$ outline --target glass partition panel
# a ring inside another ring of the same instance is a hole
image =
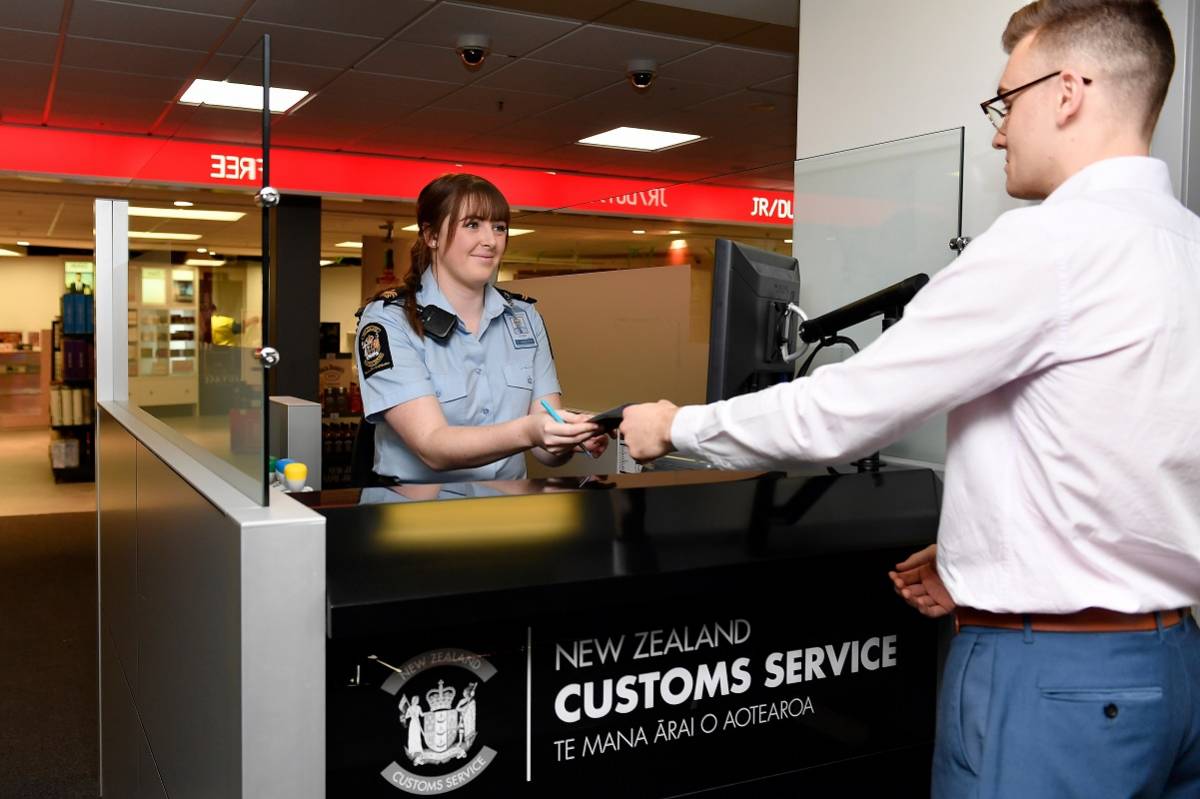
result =
[[[194,202],[130,202],[129,219],[128,345],[129,401],[168,425],[201,460],[254,501],[267,504],[265,380],[258,353],[264,342],[266,281],[263,213],[254,198],[263,181],[266,162],[261,104],[264,69],[264,40],[249,45],[240,58],[214,59],[202,77],[224,85],[254,85],[240,100],[211,96],[199,105],[183,100],[163,120],[170,142],[160,150],[161,157],[204,157],[213,175],[227,185]],[[153,157],[134,180],[153,181],[161,165]],[[223,107],[257,97],[259,109]],[[210,140],[198,150],[188,139]]]
[[[514,211],[508,249],[498,276],[503,287],[536,297],[552,337],[564,402],[567,406],[598,411],[620,403],[668,398],[680,404],[705,402],[714,259],[717,238],[730,239],[783,255],[791,255],[791,227],[788,215],[792,161],[735,174],[689,182],[636,186],[625,192],[547,211]],[[783,209],[778,219],[766,216],[767,208]]]
[[[955,257],[948,242],[959,234],[962,132],[953,130],[795,162],[789,161],[688,181],[638,187],[625,193],[542,211],[514,210],[508,249],[497,279],[503,286],[535,297],[555,344],[556,360],[567,406],[595,410],[623,402],[668,398],[680,404],[705,402],[716,239],[727,239],[773,255],[797,257],[800,270],[800,306],[811,316],[819,315],[920,272],[932,275]],[[932,461],[944,460],[944,420],[938,419],[888,450],[893,456]],[[880,319],[847,329],[861,348],[879,336]],[[762,314],[730,320],[730,325],[763,326]],[[815,365],[849,356],[834,349],[820,353]],[[790,379],[790,369],[784,365],[777,379]],[[632,271],[628,276],[594,274]]]
[[[802,273],[801,305],[810,316],[823,314],[917,273],[933,275],[956,257],[948,243],[960,234],[961,216],[963,130],[954,129],[800,160],[795,163],[794,251],[799,259]],[[925,461],[944,462],[945,418],[940,416],[930,420],[912,434],[885,450],[885,454]],[[848,328],[843,332],[861,348],[876,340],[882,329],[878,318]],[[851,356],[845,346],[825,349],[816,358],[814,367]]]

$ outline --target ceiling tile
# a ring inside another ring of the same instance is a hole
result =
[[[31,31],[58,32],[65,0],[36,0],[29,2],[17,2],[11,0],[0,4],[0,27],[14,28]]]
[[[507,11],[455,2],[443,2],[415,24],[399,34],[398,38],[403,41],[455,48],[459,36],[463,34],[485,34],[491,38],[491,47],[494,53],[512,56],[522,56],[578,27],[578,21],[526,13]]]
[[[66,91],[56,91],[50,123],[57,126],[127,132],[145,133],[166,107],[166,103],[144,98],[124,98]]]
[[[230,18],[236,16],[246,4],[246,0],[102,0],[113,5],[132,5],[163,9],[202,13]],[[119,10],[113,13],[121,13]]]
[[[221,46],[219,52],[238,56],[258,53],[263,34],[270,34],[272,62],[276,60],[327,67],[348,68],[380,43],[381,36],[371,37],[337,33],[243,20]]]
[[[661,67],[661,76],[697,82],[733,87],[741,87],[795,74],[797,69],[797,56],[719,45],[698,52]]]
[[[572,0],[569,4],[559,0],[489,0],[488,5],[506,9],[580,20],[593,20],[630,1],[628,0]]]
[[[533,114],[542,112],[562,103],[564,98],[551,95],[497,89],[489,87],[467,86],[434,103],[434,108],[451,108],[470,112],[490,120],[495,120],[502,124],[507,124]]]
[[[203,106],[199,107],[175,105],[162,124],[158,132],[166,135],[187,138],[209,139],[225,142],[232,142],[254,146],[261,146],[261,117],[259,113]]]
[[[273,58],[271,62],[271,85],[278,88],[302,89],[310,92],[319,89],[341,73],[340,69],[283,61]],[[262,60],[251,57],[240,58],[230,55],[215,55],[197,77],[213,80],[225,80],[256,85],[261,85],[262,75]]]
[[[628,61],[632,59],[654,59],[661,65],[690,54],[707,46],[706,42],[656,34],[650,34],[590,24],[533,53],[538,60],[624,72]]]
[[[501,136],[494,133],[488,133],[470,140],[471,145],[493,153],[500,157],[511,155],[528,155],[541,153],[556,146],[550,143]]]
[[[797,72],[794,68],[791,74],[765,82],[754,84],[751,88],[762,91],[788,95],[794,100],[797,96]]]
[[[95,68],[101,66],[107,70],[182,79],[188,77],[204,58],[205,53],[191,50],[125,43],[74,36],[68,36],[62,62],[64,66]]]
[[[0,120],[5,122],[40,123],[51,76],[52,67],[22,62],[0,60]]]
[[[445,96],[459,88],[457,84],[377,74],[352,70],[342,74],[324,91],[310,102],[336,113],[354,114],[357,119],[369,120],[376,108],[397,107],[410,108],[424,106]]]
[[[597,20],[607,25],[645,31],[664,33],[711,41],[721,41],[733,36],[747,33],[763,24],[757,21],[719,14],[634,0],[615,9]]]
[[[57,90],[112,98],[118,100],[125,98],[150,99],[162,103],[171,101],[178,90],[180,83],[179,79],[158,77],[118,72],[112,72],[74,67],[62,67],[59,72]]]
[[[69,31],[71,35],[169,47],[207,51],[230,25],[230,19],[219,16],[112,3],[101,0],[76,0],[70,23]]]
[[[493,54],[477,69],[469,70],[464,67],[453,48],[397,41],[389,42],[357,66],[359,70],[383,74],[403,76],[465,84],[487,75],[512,62],[511,57]]]
[[[727,43],[749,47],[786,53],[797,53],[799,46],[799,28],[767,24],[730,38]]]
[[[431,7],[429,0],[340,0],[333,2],[326,0],[257,0],[244,17],[250,20],[315,29],[330,32],[356,34],[374,37],[385,35],[408,23]]]
[[[5,60],[20,61],[42,64],[53,64],[55,56],[58,38],[57,34],[23,31],[0,28],[0,52]]]
[[[586,68],[523,58],[479,80],[478,85],[507,89],[523,90],[574,98],[584,95],[625,78],[623,71]]]

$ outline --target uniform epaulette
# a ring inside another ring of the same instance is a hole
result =
[[[534,298],[496,287],[497,292],[507,301],[510,302],[514,300],[521,301],[531,305],[537,302],[536,298]]]
[[[405,288],[389,287],[378,292],[365,302],[363,306],[356,311],[355,316],[359,318],[367,306],[376,301],[382,301],[386,305],[403,305],[408,292]]]

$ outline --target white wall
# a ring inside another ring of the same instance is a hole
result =
[[[346,333],[355,333],[357,321],[354,314],[362,304],[361,267],[321,267],[320,286],[320,322],[337,322],[341,323],[340,352],[350,352],[346,345]]]
[[[57,257],[1,257],[0,262],[0,330],[13,331],[25,331],[49,329],[53,319],[60,314],[60,297],[65,292],[64,259]]]

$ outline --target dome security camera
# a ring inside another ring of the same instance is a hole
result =
[[[487,56],[491,51],[490,36],[477,34],[464,34],[457,39],[456,50],[464,66],[468,69],[477,69],[483,64]]]
[[[650,88],[655,78],[657,71],[657,62],[652,59],[635,59],[628,62],[626,74],[631,86],[638,91],[644,91]]]

